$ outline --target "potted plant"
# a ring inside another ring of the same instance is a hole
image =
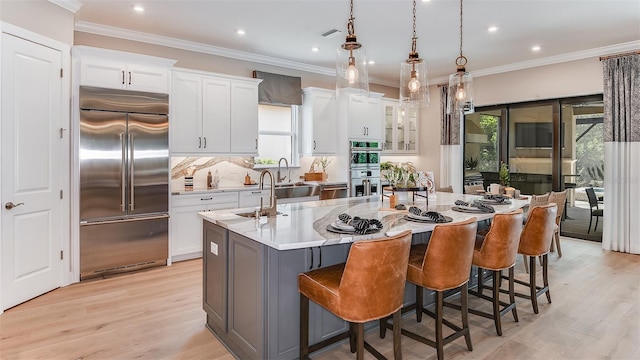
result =
[[[471,170],[475,169],[478,165],[478,160],[480,159],[471,157],[465,160],[465,165],[467,169]]]
[[[504,188],[510,185],[510,176],[509,169],[507,164],[501,161],[499,170],[500,190],[500,194],[504,193]]]

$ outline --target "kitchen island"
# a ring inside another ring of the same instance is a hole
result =
[[[207,314],[207,326],[238,358],[267,359],[294,359],[298,357],[299,332],[299,295],[297,289],[297,277],[299,273],[345,261],[352,241],[378,238],[409,229],[413,232],[413,242],[426,241],[435,224],[413,222],[405,219],[405,213],[380,210],[382,203],[379,196],[372,196],[278,205],[277,209],[280,214],[272,218],[263,217],[258,219],[247,217],[254,209],[243,209],[203,212],[203,264],[203,307]],[[310,343],[319,342],[347,330],[349,325],[315,304],[310,303]],[[382,232],[366,235],[338,234],[327,230],[327,226],[335,221],[342,212],[354,217],[379,219],[384,226]],[[490,219],[494,214],[471,214],[452,211],[451,206],[455,200],[474,200],[479,196],[443,193],[438,193],[437,200],[430,202],[429,210],[440,212],[458,222],[475,216],[479,220]],[[507,212],[524,206],[526,201],[514,200],[512,204],[495,206],[496,212]],[[405,291],[405,304],[414,303],[415,288],[407,283]],[[423,201],[416,204],[424,210],[427,204]]]

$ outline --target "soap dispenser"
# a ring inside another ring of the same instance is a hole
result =
[[[213,184],[212,183],[212,175],[210,169],[207,174],[207,187],[208,189],[212,188]]]
[[[247,171],[247,173],[244,179],[244,185],[251,185],[251,180],[250,176]]]

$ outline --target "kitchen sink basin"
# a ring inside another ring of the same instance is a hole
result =
[[[320,192],[319,186],[302,184],[279,184],[275,188],[275,195],[278,199],[282,199],[304,197],[319,196]]]
[[[255,212],[246,212],[244,213],[237,213],[236,215],[243,217],[251,218],[255,218]],[[263,211],[261,215],[262,216],[267,216],[267,212],[265,211]],[[280,215],[282,214],[281,212],[277,212],[276,215]]]
[[[303,182],[298,182],[296,183],[279,183],[274,185],[275,188],[297,187],[311,186],[315,186],[306,184]],[[268,186],[265,186],[265,188],[268,188]]]

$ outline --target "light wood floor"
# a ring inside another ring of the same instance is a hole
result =
[[[191,260],[165,267],[107,279],[81,283],[58,289],[0,314],[0,359],[229,359],[233,358],[204,326],[205,316],[201,304],[201,260]],[[548,304],[543,295],[540,299],[540,314],[534,315],[529,300],[517,298],[520,323],[515,323],[509,314],[503,318],[503,337],[496,336],[492,320],[470,315],[470,325],[474,351],[468,352],[462,338],[445,347],[445,359],[640,359],[640,256],[602,251],[598,243],[562,238],[563,258],[550,254],[550,281],[553,304]],[[404,359],[434,359],[436,354],[434,349],[403,336],[402,343]],[[426,316],[419,325],[409,313],[403,320],[403,325],[433,338],[432,320]],[[367,341],[392,359],[391,334],[385,339],[378,339],[377,329],[366,334]],[[315,359],[354,359],[346,344],[312,356]],[[470,296],[471,306],[489,309],[488,304]],[[444,315],[457,321],[460,317],[452,309]],[[517,266],[517,276],[525,278],[521,261]],[[365,359],[374,358],[367,353]]]

